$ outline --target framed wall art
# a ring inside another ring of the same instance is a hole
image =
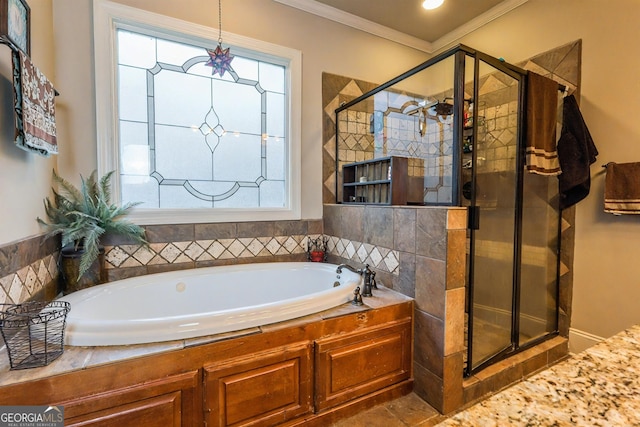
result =
[[[28,55],[30,55],[30,8],[25,0],[0,0],[0,38],[9,42],[14,46],[21,50]]]

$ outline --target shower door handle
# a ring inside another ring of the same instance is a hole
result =
[[[467,209],[467,215],[468,223],[467,228],[473,230],[478,230],[479,228],[480,216],[480,208],[477,206],[468,206]]]

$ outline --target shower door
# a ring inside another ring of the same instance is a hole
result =
[[[473,118],[467,128],[474,130],[470,149],[474,166],[463,171],[463,177],[472,187],[469,213],[470,225],[468,288],[468,335],[467,372],[473,372],[514,349],[518,342],[514,335],[517,304],[520,227],[521,197],[523,159],[519,152],[519,142],[521,131],[521,104],[523,100],[523,80],[521,75],[509,69],[493,58],[477,56],[475,61],[470,57],[465,65],[467,82],[477,82],[473,85],[474,97],[473,110],[466,113]]]

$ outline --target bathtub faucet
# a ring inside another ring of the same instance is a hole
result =
[[[358,274],[362,275],[363,277],[364,284],[361,296],[369,297],[372,296],[372,289],[377,288],[375,278],[376,273],[370,269],[368,264],[365,264],[365,267],[361,269],[357,269],[347,264],[341,264],[337,267],[336,272],[337,274],[341,274],[343,268],[346,268],[351,271]]]
[[[373,296],[372,293],[372,289],[375,288],[377,289],[375,278],[376,273],[370,269],[368,264],[365,264],[365,267],[361,271],[362,276],[363,274],[364,280],[364,284],[362,294],[362,296],[367,297]]]
[[[343,268],[346,268],[351,271],[358,274],[362,274],[362,270],[361,269],[357,269],[347,264],[341,264],[337,267],[336,272],[337,274],[341,274]]]

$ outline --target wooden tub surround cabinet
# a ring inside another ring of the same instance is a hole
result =
[[[153,354],[131,357],[131,349],[146,346],[106,347],[69,347],[60,358],[47,367],[21,371],[11,371],[3,365],[0,383],[0,405],[64,405],[65,426],[158,426],[324,426],[362,410],[409,393],[412,389],[413,300],[391,290],[381,288],[361,306],[346,304],[314,315],[235,333],[174,342],[175,346]]]

